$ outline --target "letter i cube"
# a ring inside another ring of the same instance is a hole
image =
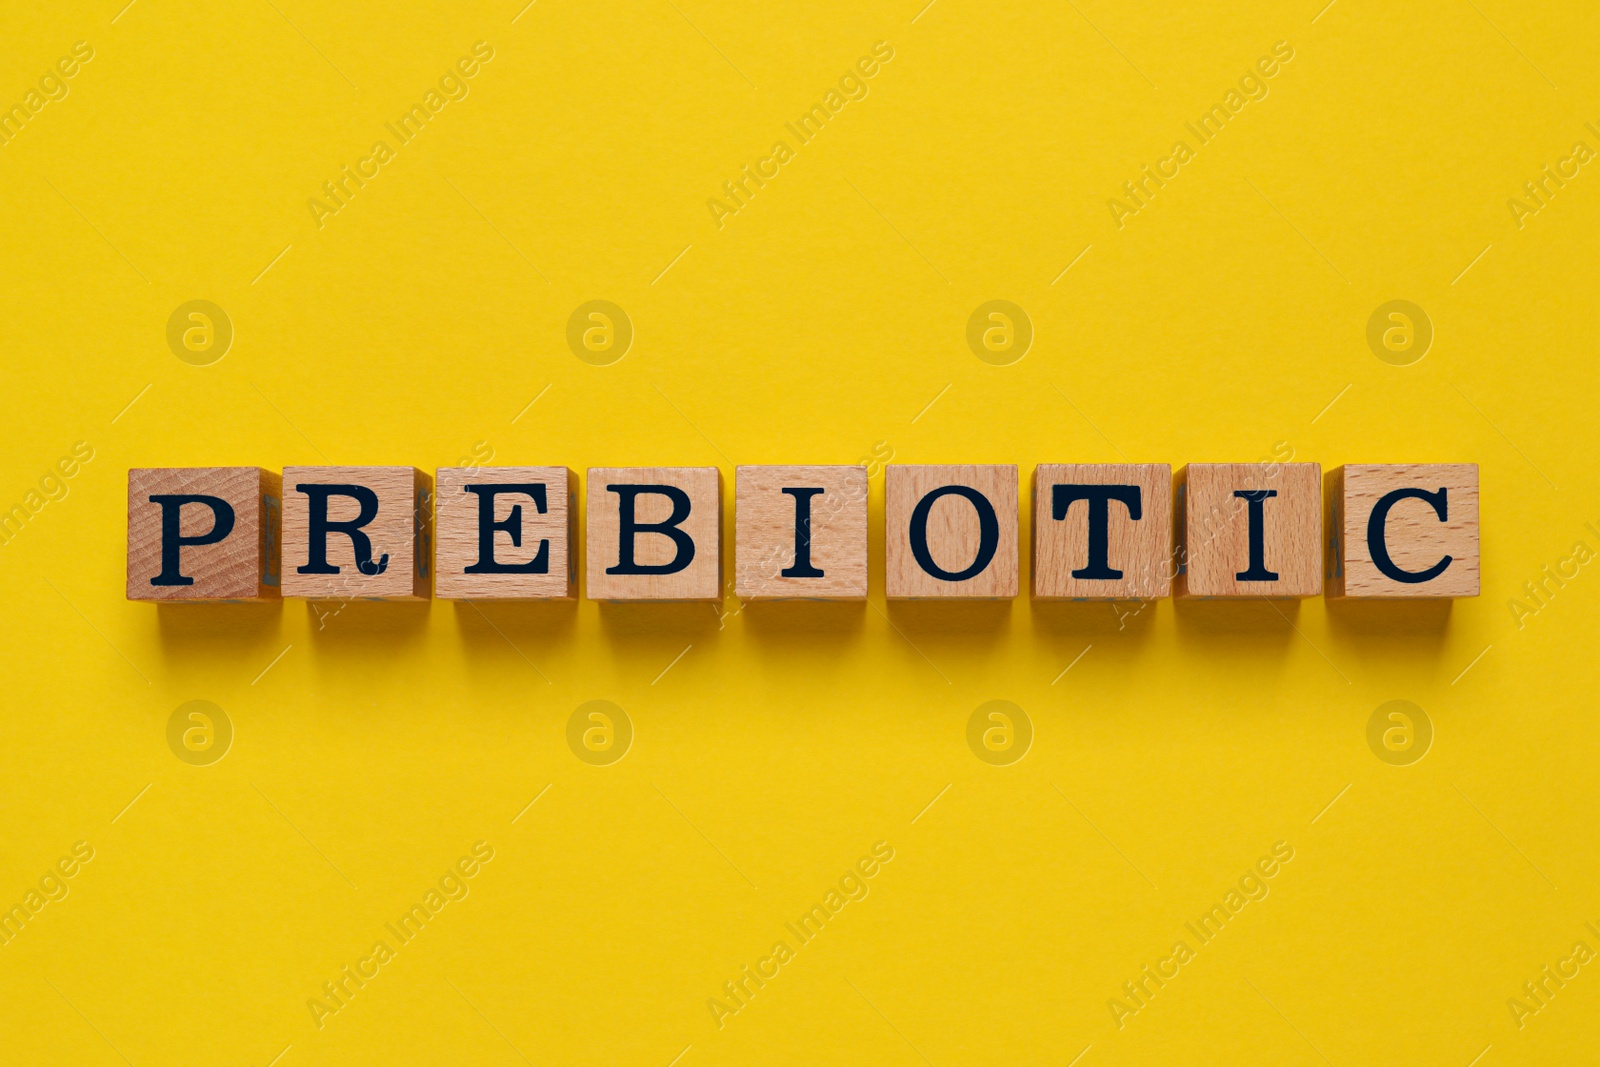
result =
[[[868,478],[865,466],[777,465],[749,465],[736,467],[736,537],[735,590],[741,600],[800,598],[827,600],[865,600],[868,592]]]
[[[1305,598],[1322,594],[1321,538],[1322,534],[1321,472],[1317,463],[1190,463],[1178,473],[1175,505],[1179,518],[1179,570],[1174,591],[1178,598]]]

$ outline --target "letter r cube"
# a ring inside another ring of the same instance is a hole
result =
[[[327,467],[286,467],[283,472],[283,595],[313,599],[354,599],[409,600],[429,598],[431,582],[432,479],[416,467]]]

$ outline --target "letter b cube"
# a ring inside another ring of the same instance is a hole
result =
[[[716,467],[637,467],[633,468],[589,468],[586,483],[587,546],[586,557],[587,599],[614,601],[712,601],[721,600],[721,475]]]

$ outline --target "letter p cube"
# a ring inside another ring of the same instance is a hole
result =
[[[198,468],[135,468],[129,470],[127,598],[131,600],[177,601],[267,600],[279,597],[280,526],[280,480],[278,474],[256,467],[206,467]]]

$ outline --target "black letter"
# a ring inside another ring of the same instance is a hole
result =
[[[825,576],[825,572],[813,566],[810,559],[811,539],[810,513],[812,496],[824,494],[824,488],[818,487],[798,488],[785,486],[780,492],[795,496],[795,549],[793,565],[780,571],[780,576],[795,578],[819,578]]]
[[[351,539],[355,562],[360,574],[371,576],[384,573],[390,556],[385,552],[375,564],[372,559],[372,546],[369,537],[360,530],[376,517],[379,505],[376,493],[370,488],[352,484],[296,484],[295,490],[309,496],[308,539],[308,564],[296,568],[299,574],[340,574],[340,568],[327,562],[327,536],[333,532],[347,534]],[[357,501],[360,513],[356,519],[337,522],[328,520],[328,500],[333,495],[347,496]]]
[[[1116,500],[1125,504],[1131,520],[1140,520],[1142,512],[1140,487],[1131,485],[1078,485],[1058,484],[1052,487],[1052,517],[1057,520],[1066,519],[1072,501],[1087,500],[1089,513],[1087,566],[1071,571],[1072,577],[1080,579],[1122,579],[1123,571],[1111,568],[1108,563],[1109,543],[1109,501]]]
[[[915,559],[928,574],[945,581],[962,581],[973,577],[982,572],[991,561],[998,547],[999,532],[997,517],[992,505],[980,492],[968,486],[948,485],[928,493],[916,505],[910,520],[910,544]],[[942,570],[931,557],[927,535],[927,528],[932,506],[940,497],[952,494],[962,496],[974,505],[979,522],[979,543],[974,561],[970,566],[958,573]]]
[[[1447,488],[1441,487],[1435,494],[1413,487],[1392,491],[1381,498],[1374,507],[1369,518],[1367,534],[1369,553],[1376,568],[1386,577],[1404,584],[1421,584],[1440,576],[1454,560],[1448,553],[1434,565],[1426,570],[1415,572],[1403,570],[1394,563],[1388,551],[1385,538],[1387,516],[1392,507],[1403,499],[1416,498],[1430,504],[1441,522],[1448,520]]]
[[[1264,500],[1278,495],[1276,490],[1243,490],[1232,493],[1234,497],[1246,500],[1249,506],[1248,525],[1249,549],[1249,564],[1246,570],[1236,573],[1236,581],[1276,581],[1279,577],[1278,573],[1266,569],[1264,561],[1265,550],[1264,539]]]
[[[467,491],[478,495],[479,505],[478,541],[479,557],[477,562],[464,568],[464,573],[479,574],[549,573],[549,540],[541,540],[538,551],[532,560],[518,564],[499,563],[494,558],[494,534],[497,529],[507,533],[513,546],[520,547],[522,536],[522,508],[520,504],[512,505],[506,520],[499,522],[494,521],[494,498],[498,493],[515,492],[530,496],[538,513],[547,513],[546,487],[544,483],[497,483],[493,484],[470,484],[462,487]]]
[[[672,574],[687,568],[696,555],[693,539],[678,527],[690,514],[691,502],[686,492],[676,486],[643,484],[610,484],[606,489],[619,495],[619,561],[617,565],[606,569],[607,574],[632,575]],[[634,542],[638,532],[654,532],[670,537],[677,547],[677,557],[665,564],[637,564],[634,560]],[[667,497],[672,503],[673,511],[664,522],[639,524],[635,520],[635,500],[640,493],[656,493]]]
[[[162,508],[162,565],[160,574],[151,580],[151,586],[187,586],[195,584],[193,578],[181,574],[181,546],[199,546],[220,542],[232,532],[235,524],[235,511],[228,502],[216,496],[192,494],[173,494],[169,495],[152,495],[148,498]],[[211,509],[214,517],[213,527],[208,533],[189,538],[181,537],[181,506],[190,503],[204,504]]]

